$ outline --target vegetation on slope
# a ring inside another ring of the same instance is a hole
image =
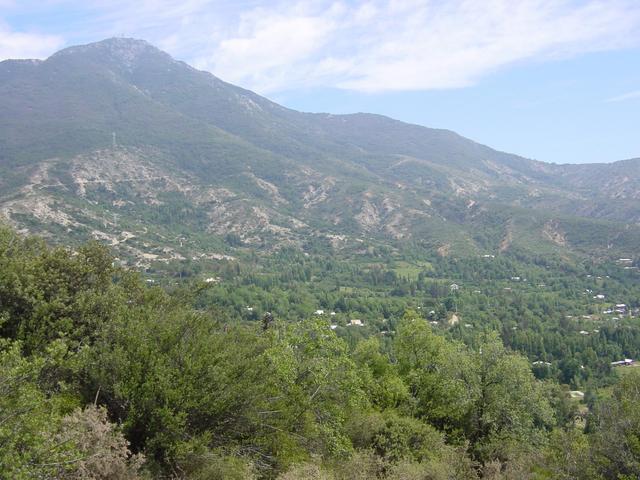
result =
[[[465,343],[444,337],[416,312],[406,311],[392,336],[365,338],[350,346],[320,317],[286,322],[266,314],[260,321],[246,322],[215,309],[192,309],[201,287],[168,291],[146,286],[138,274],[117,268],[103,247],[93,243],[77,251],[47,248],[42,241],[0,231],[0,313],[1,323],[0,384],[0,472],[9,478],[227,478],[334,479],[361,478],[414,479],[533,478],[633,478],[639,474],[637,443],[640,422],[637,394],[640,376],[632,371],[615,386],[610,398],[595,400],[586,423],[575,420],[576,407],[556,382],[536,379],[526,358],[504,347],[497,333],[480,333]]]
[[[283,243],[301,243],[311,232],[323,235],[346,235],[350,241],[382,240],[386,243],[424,238],[435,248],[458,255],[478,254],[481,249],[507,249],[512,245],[542,252],[600,256],[618,254],[638,240],[638,160],[591,166],[549,165],[493,150],[450,132],[422,127],[371,114],[338,115],[298,113],[181,63],[143,41],[118,38],[63,50],[44,61],[0,61],[0,213],[17,227],[66,242],[121,235],[126,227],[139,239],[134,255],[179,245],[172,237],[218,235],[213,243],[187,246],[179,253],[187,258],[214,247],[226,233],[234,233],[253,248],[270,249]],[[138,179],[148,169],[156,173],[153,184]],[[150,198],[147,191],[150,185],[166,198]],[[114,175],[122,165],[129,175]]]

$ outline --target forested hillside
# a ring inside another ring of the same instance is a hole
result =
[[[640,179],[638,159],[599,165],[555,165],[500,152],[445,130],[428,128],[370,114],[335,115],[297,112],[195,69],[141,40],[114,38],[91,44],[67,48],[42,61],[12,60],[0,62],[0,215],[18,230],[42,235],[54,242],[77,244],[93,238],[112,244],[123,258],[144,267],[152,260],[186,259],[214,255],[234,255],[238,249],[273,251],[285,245],[299,248],[312,236],[332,242],[334,250],[379,242],[402,248],[409,242],[424,241],[444,256],[464,257],[526,249],[530,252],[608,259],[631,256],[640,239],[638,202]]]
[[[115,266],[105,248],[93,243],[75,251],[47,248],[39,238],[23,238],[4,228],[0,233],[0,444],[0,470],[4,478],[132,479],[137,478],[233,479],[264,478],[295,479],[465,479],[636,478],[640,472],[637,444],[640,433],[640,373],[631,367],[610,379],[611,387],[592,392],[585,406],[571,399],[567,388],[552,378],[535,378],[529,359],[503,345],[499,335],[487,328],[468,335],[463,344],[454,333],[435,328],[417,310],[406,310],[386,335],[373,334],[358,339],[346,336],[320,314],[285,321],[269,312],[254,321],[243,320],[229,308],[195,308],[203,295],[211,294],[207,282],[186,283],[167,289],[150,286],[137,273]]]

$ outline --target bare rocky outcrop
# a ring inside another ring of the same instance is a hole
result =
[[[499,252],[503,252],[507,251],[510,247],[513,241],[513,224],[510,219],[506,226],[504,235],[502,239],[499,248]]]
[[[561,228],[557,220],[550,220],[544,224],[542,231],[543,236],[555,244],[563,247],[567,245],[566,234]]]
[[[369,200],[365,199],[362,204],[361,210],[355,217],[356,220],[361,227],[366,230],[370,230],[380,225],[380,213],[376,205]]]

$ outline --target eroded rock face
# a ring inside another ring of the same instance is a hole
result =
[[[568,224],[547,214],[516,216],[504,210],[497,214],[482,196],[483,189],[453,183],[450,198],[435,191],[432,196],[406,184],[401,188],[387,185],[353,192],[348,181],[338,176],[322,176],[317,170],[306,167],[292,168],[283,175],[263,178],[251,169],[217,178],[200,177],[190,169],[180,168],[170,155],[154,147],[120,147],[116,146],[66,158],[50,158],[29,168],[25,183],[10,195],[0,198],[0,215],[17,229],[54,238],[67,235],[78,241],[96,238],[142,266],[153,262],[226,255],[220,248],[220,240],[233,235],[239,246],[270,251],[286,245],[302,247],[311,235],[324,237],[334,249],[350,248],[364,237],[401,241],[425,238],[439,256],[457,255],[462,244],[466,253],[488,249],[507,253],[520,238],[536,237],[539,242],[562,249],[570,249]],[[500,218],[494,246],[474,246],[474,230],[495,222],[495,214]],[[528,190],[524,199],[538,201],[546,192]],[[214,250],[190,238],[211,236]]]
[[[547,222],[546,222],[543,228],[543,235],[551,241],[557,245],[562,246],[567,246],[566,233],[562,229],[557,221],[552,220]]]
[[[370,202],[369,200],[365,199],[362,205],[361,211],[355,217],[361,227],[362,227],[366,230],[370,230],[376,227],[380,224],[380,215],[377,206]]]
[[[263,196],[253,197],[241,188],[207,183],[191,173],[175,168],[169,158],[154,148],[117,148],[98,150],[64,160],[55,158],[44,161],[32,169],[27,181],[11,199],[0,199],[0,214],[6,221],[27,232],[45,234],[55,226],[72,229],[85,239],[98,239],[125,254],[137,258],[141,266],[151,261],[166,261],[183,259],[187,256],[195,258],[231,258],[224,254],[196,249],[187,241],[152,232],[157,211],[175,211],[178,217],[186,210],[197,220],[191,224],[192,234],[210,233],[222,237],[229,234],[236,234],[246,246],[255,245],[270,248],[287,244],[298,245],[310,226],[298,217],[279,212],[277,208],[291,204],[280,193],[277,185],[261,178],[249,171],[244,174],[260,190],[266,193],[269,200],[265,205]],[[180,225],[179,218],[173,221],[169,218],[168,230]],[[316,198],[301,208],[307,209],[322,201]],[[326,188],[334,182],[330,180],[321,188]],[[296,178],[307,182],[314,179]],[[175,243],[175,249],[166,245]]]

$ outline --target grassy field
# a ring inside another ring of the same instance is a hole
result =
[[[431,272],[433,269],[432,265],[429,262],[423,261],[412,263],[405,261],[397,261],[394,266],[394,270],[398,276],[402,278],[406,278],[413,281],[417,280],[420,273],[426,270]]]

